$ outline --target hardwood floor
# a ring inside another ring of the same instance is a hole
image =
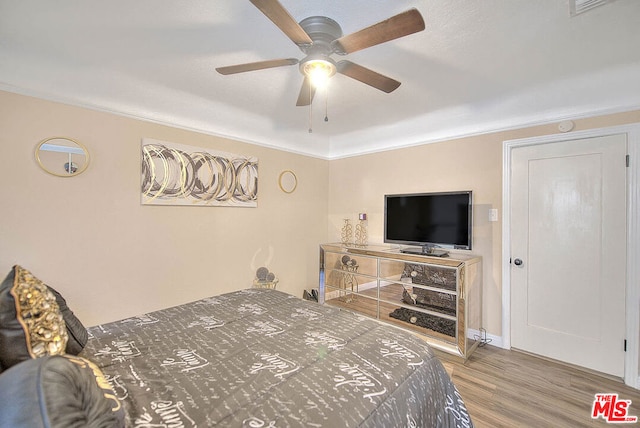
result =
[[[563,364],[516,351],[511,351],[487,345],[477,349],[466,362],[455,356],[435,351],[453,380],[464,400],[475,426],[479,428],[488,427],[578,427],[611,426],[602,418],[595,420],[591,418],[595,393],[617,393],[620,400],[632,400],[628,416],[640,416],[640,392],[625,385],[620,381]]]

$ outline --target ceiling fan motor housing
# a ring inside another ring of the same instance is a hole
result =
[[[299,46],[304,53],[309,53],[308,50],[319,47],[324,47],[327,55],[332,52],[331,43],[343,35],[341,27],[337,22],[330,18],[322,16],[312,16],[302,20],[299,24],[314,42],[311,46],[305,45]]]
[[[308,74],[307,68],[310,62],[316,63],[320,61],[326,64],[327,68],[331,68],[330,76],[336,73],[336,62],[329,56],[333,53],[332,42],[343,35],[340,25],[332,19],[322,16],[312,16],[302,20],[299,24],[314,42],[310,45],[304,44],[298,46],[307,56],[300,61],[299,66],[300,70],[304,75]]]

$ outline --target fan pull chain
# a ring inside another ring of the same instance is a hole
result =
[[[324,121],[327,122],[329,121],[328,114],[328,100],[329,92],[329,88],[327,85],[325,92],[325,116]]]
[[[310,102],[309,107],[309,127],[308,132],[311,133],[313,132],[312,127],[312,105]]]
[[[312,127],[312,103],[313,99],[311,97],[311,93],[312,91],[311,86],[313,85],[309,84],[309,101],[310,99],[309,106],[309,127],[308,132],[311,133],[313,132]]]

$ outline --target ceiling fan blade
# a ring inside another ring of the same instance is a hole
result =
[[[387,93],[392,92],[400,86],[400,82],[364,67],[347,60],[342,60],[337,63],[337,72],[352,78]]]
[[[216,71],[221,74],[226,75],[246,72],[271,68],[284,66],[293,65],[298,63],[298,59],[292,58],[282,59],[270,60],[248,63],[229,66],[221,67],[216,68]]]
[[[309,45],[314,42],[299,24],[281,4],[278,0],[250,0],[252,4],[256,7],[266,16],[297,45]]]
[[[307,77],[305,77],[301,88],[299,94],[296,106],[306,106],[310,105],[312,101],[315,94],[316,89],[311,83],[310,79]]]
[[[425,29],[425,24],[421,14],[416,8],[411,9],[354,33],[342,37],[332,42],[332,46],[337,54],[347,54],[408,35],[421,31]]]

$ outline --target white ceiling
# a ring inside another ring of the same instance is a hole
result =
[[[351,54],[345,58],[402,82],[397,91],[387,94],[342,75],[332,77],[327,101],[324,92],[315,94],[312,116],[313,133],[309,133],[309,108],[295,106],[302,80],[297,65],[225,76],[218,74],[214,67],[279,58],[303,58],[302,52],[248,0],[56,0],[0,0],[0,89],[117,113],[328,159],[504,129],[585,116],[640,108],[640,0],[618,0],[571,18],[567,0],[280,0],[296,21],[312,15],[324,15],[338,21],[346,35],[414,7],[422,13],[427,30]],[[329,122],[323,121],[328,106]]]

